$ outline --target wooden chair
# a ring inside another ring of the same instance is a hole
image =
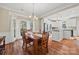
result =
[[[49,34],[46,32],[45,31],[42,35],[42,37],[41,44],[37,44],[40,46],[38,48],[39,54],[43,54],[43,55],[48,53],[48,44]]]
[[[43,33],[42,38],[42,53],[44,54],[48,53],[48,43],[49,35],[46,31],[46,33]]]
[[[22,45],[24,52],[28,52],[29,51],[29,47],[31,47],[32,46],[31,41],[32,43],[32,39],[28,36],[26,32],[24,32],[22,36],[23,42],[23,47]]]
[[[23,32],[22,36],[23,42],[23,48],[27,48],[27,44],[29,43],[28,36],[27,37],[26,32]]]
[[[5,36],[3,36],[2,38],[0,38],[0,43],[1,45],[0,45],[0,53],[2,55],[2,54],[5,54]],[[2,43],[2,44],[1,43]]]

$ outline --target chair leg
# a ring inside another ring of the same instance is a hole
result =
[[[4,55],[5,54],[5,50],[0,50],[0,55]]]

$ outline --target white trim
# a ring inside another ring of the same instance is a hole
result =
[[[21,11],[17,11],[10,8],[8,8],[4,6],[2,6],[0,5],[1,8],[11,11],[8,13],[12,14],[17,15],[24,17],[26,17],[24,14],[23,15]],[[15,13],[14,14],[14,12],[15,12]]]
[[[79,6],[79,4],[74,4],[70,5],[67,5],[63,7],[60,7],[58,10],[57,8],[54,10],[49,11],[49,12],[44,15],[40,16],[43,17],[48,17],[52,15],[66,10],[69,9]]]

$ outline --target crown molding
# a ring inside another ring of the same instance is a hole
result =
[[[9,11],[10,15],[15,14],[13,15],[18,15],[24,17],[26,17],[26,15],[25,15],[20,11],[14,10],[10,8],[8,8],[4,6],[0,5],[0,8],[2,8]]]
[[[43,17],[47,17],[55,14],[69,9],[79,6],[79,4],[74,4],[70,5],[67,5],[63,7],[57,8],[52,11],[49,12],[44,15],[40,16]]]
[[[62,6],[58,8],[55,8],[55,9],[48,12],[43,15],[41,15],[41,17],[39,18],[41,18],[45,17],[50,16],[56,13],[61,12],[68,9],[78,6],[79,6],[79,4],[73,4],[71,5],[66,5],[62,7]],[[8,8],[4,6],[0,5],[0,7],[10,11],[14,13],[15,14],[25,17],[26,17],[25,13],[20,11],[15,10],[10,8]]]

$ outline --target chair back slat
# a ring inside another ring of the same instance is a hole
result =
[[[39,50],[39,54],[43,54],[43,55],[48,53],[48,44],[49,34],[47,32],[43,32],[42,35],[41,43],[40,43],[38,47],[39,47],[38,52]]]

